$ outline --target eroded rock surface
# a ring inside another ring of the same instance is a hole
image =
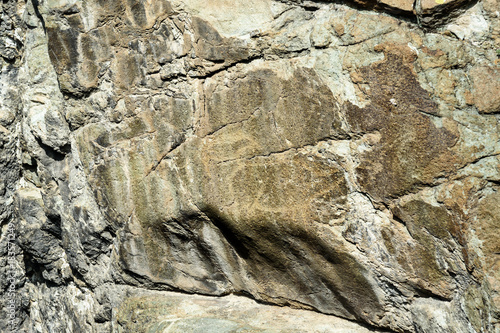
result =
[[[10,288],[16,290],[16,324],[10,328],[6,310],[0,316],[0,330],[39,332],[326,332],[499,332],[500,287],[499,260],[500,105],[500,26],[498,1],[352,1],[348,2],[251,0],[223,1],[171,0],[142,1],[10,0],[1,4],[0,143],[1,203],[0,275],[1,304],[5,310]],[[269,305],[260,305],[228,294],[243,295]],[[8,240],[14,229],[15,244]]]

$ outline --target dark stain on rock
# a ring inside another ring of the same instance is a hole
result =
[[[140,27],[144,27],[147,25],[147,21],[146,12],[144,6],[141,1],[132,0],[128,0],[128,6],[129,6],[132,13],[134,22]]]
[[[285,298],[318,309],[348,318],[362,320],[370,322],[369,318],[374,313],[382,314],[382,307],[372,287],[366,277],[368,273],[365,267],[349,254],[343,250],[325,240],[325,235],[320,232],[313,231],[306,225],[295,224],[288,221],[260,221],[244,220],[238,221],[213,206],[206,206],[204,211],[214,224],[221,232],[231,246],[246,263],[253,280],[262,287],[263,291],[260,297],[270,297],[276,300],[278,295],[275,291],[283,288],[290,289]],[[323,285],[328,290],[328,294],[313,296],[317,285]],[[300,267],[295,264],[302,263]],[[370,312],[370,316],[364,314]]]
[[[48,51],[51,61],[55,68],[57,73],[60,74],[75,70],[78,63],[78,58],[79,54],[78,49],[79,32],[77,30],[69,29],[61,29],[58,27],[47,27],[48,43]]]
[[[95,43],[93,39],[93,36],[89,35],[82,35],[81,43],[82,45],[83,57],[84,55],[85,60],[94,61],[96,60],[95,52],[93,51]]]
[[[372,146],[371,150],[362,154],[360,164],[357,169],[359,182],[362,188],[378,201],[385,201],[417,190],[423,185],[433,183],[436,178],[444,176],[455,168],[455,154],[450,150],[458,140],[457,134],[444,127],[437,128],[430,118],[437,111],[437,104],[429,97],[429,93],[420,86],[411,67],[414,57],[394,46],[385,47],[385,60],[360,69],[359,73],[369,84],[370,89],[367,93],[371,103],[362,109],[350,103],[346,105],[347,118],[353,132],[360,134],[378,132],[381,136],[380,142]]]
[[[450,286],[451,278],[447,270],[439,265],[437,257],[439,252],[438,239],[451,247],[456,236],[454,232],[458,227],[458,222],[452,214],[447,211],[447,209],[441,206],[435,206],[420,200],[413,200],[393,208],[393,214],[404,222],[411,236],[419,244],[411,250],[411,259],[407,256],[398,256],[398,262],[406,269],[412,271],[418,276],[424,277],[428,284],[415,284],[416,289],[425,293],[430,293],[446,299],[450,299],[451,291],[446,286]],[[402,253],[406,253],[410,251],[402,251]]]
[[[250,58],[249,50],[246,45],[236,38],[223,38],[218,32],[210,23],[198,17],[193,17],[192,22],[195,38],[195,48],[197,56],[206,60],[218,63],[223,63],[230,64]]]
[[[344,138],[346,134],[341,127],[340,109],[336,106],[331,92],[314,70],[305,68],[298,68],[290,79],[279,78],[273,70],[268,69],[255,71],[248,73],[245,79],[235,81],[234,85],[229,89],[217,87],[210,87],[206,93],[208,98],[206,126],[200,134],[204,136],[221,128],[228,124],[248,120],[258,109],[262,112],[259,118],[269,117],[271,121],[264,125],[256,121],[247,123],[246,132],[264,147],[266,151],[279,151],[287,147],[283,145],[283,139],[288,140],[290,146],[297,147],[315,144],[319,141],[331,138]],[[277,142],[273,142],[272,138],[277,137],[281,138]],[[270,133],[263,137],[262,133]]]
[[[59,27],[47,27],[48,45],[49,56],[57,74],[61,91],[77,96],[81,96],[97,86],[97,78],[99,70],[95,53],[96,48],[100,47],[99,43],[86,34],[81,34],[80,29],[84,28],[79,15],[72,15],[67,19],[72,28],[66,29],[62,29]]]
[[[425,202],[417,200],[414,200],[407,203],[400,208],[397,209],[397,214],[401,219],[405,221],[408,229],[413,238],[418,239],[424,228],[430,235],[443,240],[450,240],[452,236],[450,231],[455,230],[455,223],[451,214],[444,207],[438,206],[433,206]]]
[[[207,42],[213,44],[219,43],[223,42],[223,37],[206,21],[196,16],[192,18],[192,24],[194,29],[195,35],[199,38],[203,39]]]
[[[80,14],[74,14],[70,15],[67,15],[66,18],[68,24],[70,25],[71,29],[82,31],[84,28],[84,27]]]
[[[233,221],[226,216],[216,207],[208,205],[202,209],[203,211],[218,230],[219,230],[226,240],[236,252],[242,259],[249,259],[250,252],[252,249],[251,239],[239,230]]]
[[[271,156],[238,161],[228,166],[233,172],[226,170],[220,173],[215,170],[204,180],[203,198],[197,205],[208,216],[240,258],[244,260],[249,276],[259,287],[258,298],[271,300],[283,305],[297,303],[314,309],[352,319],[361,319],[369,322],[375,313],[381,313],[382,307],[368,279],[369,273],[362,263],[358,262],[335,237],[329,228],[316,221],[321,220],[318,212],[332,207],[323,207],[317,201],[321,198],[330,203],[346,204],[347,184],[343,171],[338,167],[316,157],[290,154]],[[233,174],[220,183],[220,174]],[[226,207],[222,202],[235,202]],[[250,292],[255,293],[250,287]]]

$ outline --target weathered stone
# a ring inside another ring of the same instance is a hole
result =
[[[382,8],[387,8],[388,11],[392,12],[401,13],[401,12],[406,14],[411,13],[413,12],[414,8],[414,2],[407,0],[382,0],[384,1],[380,1],[379,6],[384,7]]]
[[[377,200],[384,200],[415,191],[424,184],[431,184],[436,178],[441,177],[454,169],[453,161],[457,159],[449,149],[455,145],[457,138],[452,126],[439,128],[434,125],[431,118],[437,111],[437,105],[429,98],[429,94],[421,88],[410,65],[415,55],[408,49],[389,46],[380,48],[385,50],[386,60],[360,70],[364,82],[369,82],[368,94],[372,103],[363,109],[350,104],[347,108],[347,116],[353,131],[361,134],[378,132],[380,136],[368,151],[362,154],[361,162],[357,169],[360,185]]]
[[[214,331],[269,332],[369,332],[377,328],[398,332],[498,332],[499,326],[498,226],[499,139],[498,26],[496,2],[445,1],[353,1],[345,3],[294,0],[210,1],[69,0],[23,1],[4,0],[0,6],[0,307],[0,332],[9,330],[8,312],[3,311],[15,294],[17,324],[10,327],[17,331],[50,332]],[[207,296],[181,295],[173,291]],[[257,305],[251,298],[270,305]]]
[[[500,224],[498,210],[498,203],[500,199],[498,187],[487,189],[486,193],[478,205],[478,211],[477,220],[473,228],[474,230],[482,241],[481,247],[486,259],[486,265],[485,270],[493,293],[492,298],[497,309],[497,313],[500,309],[500,279],[499,275],[500,261],[500,242],[498,233],[495,231]]]
[[[486,19],[482,13],[482,10],[479,4],[477,4],[474,6],[449,25],[447,27],[451,32],[461,39],[465,39],[470,41],[474,43],[479,43],[484,42],[488,34],[489,26]]]
[[[303,331],[336,333],[349,331],[362,333],[367,332],[377,332],[377,330],[361,327],[342,319],[313,312],[286,308],[278,308],[267,305],[263,305],[242,297],[234,296],[227,296],[219,298],[212,298],[200,296],[190,296],[172,293],[146,293],[132,290],[134,296],[122,299],[115,298],[118,304],[116,317],[124,331],[145,332],[161,332],[166,329],[172,332],[195,332],[199,331],[208,332],[297,332]]]
[[[474,2],[471,0],[421,0],[419,3],[419,7],[417,7],[417,14],[420,18],[421,22],[425,25],[432,26],[436,26],[443,23],[447,21],[451,15],[450,14],[456,11],[459,11],[465,7]]]
[[[500,97],[499,93],[500,89],[500,71],[496,68],[488,66],[476,66],[470,71],[469,75],[473,82],[473,87],[472,94],[474,103],[477,107],[479,112],[484,113],[500,113]]]

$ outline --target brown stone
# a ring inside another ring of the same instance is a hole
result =
[[[500,311],[500,235],[498,231],[500,227],[500,193],[498,187],[493,187],[479,202],[477,210],[477,221],[472,227],[475,232],[482,243],[481,247],[484,255],[486,265],[485,269],[493,292],[493,297],[496,306]]]
[[[413,6],[414,2],[410,0],[383,0],[379,2],[379,6],[386,7],[390,10],[393,11],[401,12],[406,13],[412,13],[413,11]]]
[[[472,91],[474,103],[478,109],[480,113],[500,113],[500,70],[489,66],[476,66],[468,73],[473,83],[473,89]]]
[[[456,134],[445,128],[437,128],[432,122],[429,115],[436,114],[437,105],[429,98],[429,93],[420,86],[410,65],[415,56],[401,48],[390,46],[379,46],[378,50],[385,50],[386,59],[369,67],[360,69],[361,74],[370,85],[369,96],[372,103],[363,109],[352,105],[347,108],[348,119],[353,131],[364,134],[378,131],[381,135],[381,141],[369,151],[363,154],[358,168],[359,182],[376,200],[383,200],[417,190],[421,186],[454,169],[453,154],[449,149],[454,145],[457,139]]]

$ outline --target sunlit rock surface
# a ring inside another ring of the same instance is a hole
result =
[[[310,1],[86,0],[5,1],[1,3],[0,46],[0,201],[1,234],[0,243],[0,331],[53,332],[388,332],[500,332],[500,137],[500,4],[498,0],[344,1]],[[6,308],[11,279],[16,291],[16,324],[10,327]],[[16,235],[14,247],[9,239],[13,227]]]

